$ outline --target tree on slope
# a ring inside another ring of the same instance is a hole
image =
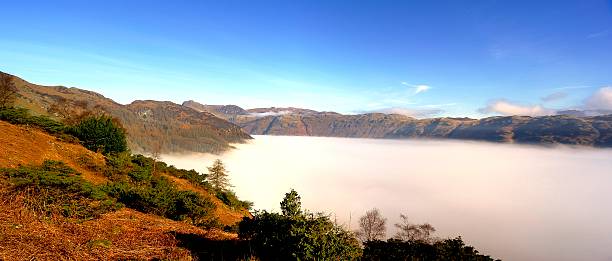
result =
[[[14,84],[12,76],[8,75],[9,74],[0,73],[0,108],[3,108],[12,107],[14,103],[17,96],[18,91]]]
[[[79,139],[85,147],[90,150],[107,154],[119,153],[125,151],[128,149],[125,130],[117,120],[111,117],[102,115],[103,116],[97,116],[86,118],[70,129],[70,133]]]
[[[216,159],[212,166],[207,167],[209,173],[207,177],[208,181],[216,190],[221,191],[227,191],[231,185],[229,181],[228,175],[228,171],[226,170],[224,165],[220,159]]]

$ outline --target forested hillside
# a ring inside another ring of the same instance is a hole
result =
[[[251,138],[240,127],[206,112],[200,112],[171,102],[149,101],[136,101],[127,105],[120,104],[95,92],[74,88],[69,88],[61,86],[43,86],[30,83],[17,77],[11,78],[18,91],[16,106],[30,109],[34,114],[47,115],[64,122],[74,122],[86,116],[93,114],[105,113],[118,119],[127,131],[129,147],[136,152],[172,152],[189,151],[218,153],[230,148],[229,143],[238,143]]]

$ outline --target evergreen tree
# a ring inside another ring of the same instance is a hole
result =
[[[294,217],[298,216],[302,214],[301,207],[301,198],[298,194],[293,188],[289,193],[286,193],[284,198],[282,202],[280,203],[282,212],[283,215],[289,217]]]
[[[231,184],[229,183],[228,172],[220,159],[216,159],[212,166],[207,167],[209,173],[207,177],[209,182],[216,190],[221,191],[227,191]]]
[[[72,128],[70,129],[70,133],[82,141],[83,146],[93,151],[100,152],[105,154],[118,153],[125,151],[128,149],[126,138],[126,132],[119,122],[111,117],[101,115],[103,116],[97,116],[86,118]]]

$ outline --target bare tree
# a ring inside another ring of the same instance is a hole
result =
[[[7,74],[1,73],[0,74],[0,108],[12,107],[16,99],[18,91],[13,81],[13,77]]]
[[[158,138],[156,143],[154,145],[151,154],[151,156],[153,160],[153,168],[152,173],[155,174],[157,169],[156,167],[158,163],[158,162],[161,158],[161,154],[163,149],[163,140],[160,138]]]
[[[399,229],[399,230],[395,237],[397,239],[405,241],[416,241],[431,242],[435,239],[431,235],[436,231],[434,227],[428,223],[420,224],[414,224],[410,223],[406,215],[401,214],[400,217],[403,221],[394,225]]]
[[[363,242],[378,240],[384,240],[386,233],[386,219],[382,217],[378,209],[374,208],[366,212],[366,214],[359,219],[359,229],[356,233],[359,239]]]

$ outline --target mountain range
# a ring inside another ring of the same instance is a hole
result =
[[[408,116],[396,114],[370,113],[351,115],[294,108],[261,108],[245,110],[235,105],[205,105],[192,101],[186,101],[182,105],[203,112],[208,112],[232,122],[240,126],[251,135],[281,135],[374,138],[402,139],[406,138],[457,139],[513,143],[546,144],[565,144],[604,147],[612,147],[612,115],[586,116],[575,111],[570,114],[534,117],[524,116],[499,116],[480,119],[462,118],[444,118],[416,119]]]
[[[95,92],[72,87],[36,85],[13,75],[13,81],[18,90],[17,106],[30,109],[34,114],[45,115],[64,121],[70,121],[91,113],[105,113],[117,118],[127,131],[130,149],[135,152],[157,152],[161,153],[189,151],[219,153],[231,148],[231,143],[240,143],[253,138],[249,135],[278,135],[401,139],[409,138],[456,139],[512,143],[547,144],[565,144],[602,147],[612,147],[612,114],[595,116],[579,111],[570,111],[562,115],[533,117],[525,116],[499,116],[480,119],[445,117],[441,118],[419,119],[399,114],[370,113],[347,115],[334,112],[323,112],[307,109],[289,107],[283,108],[265,108],[245,109],[235,105],[205,105],[192,100],[178,104],[168,101],[138,100],[126,105],[120,104]]]

